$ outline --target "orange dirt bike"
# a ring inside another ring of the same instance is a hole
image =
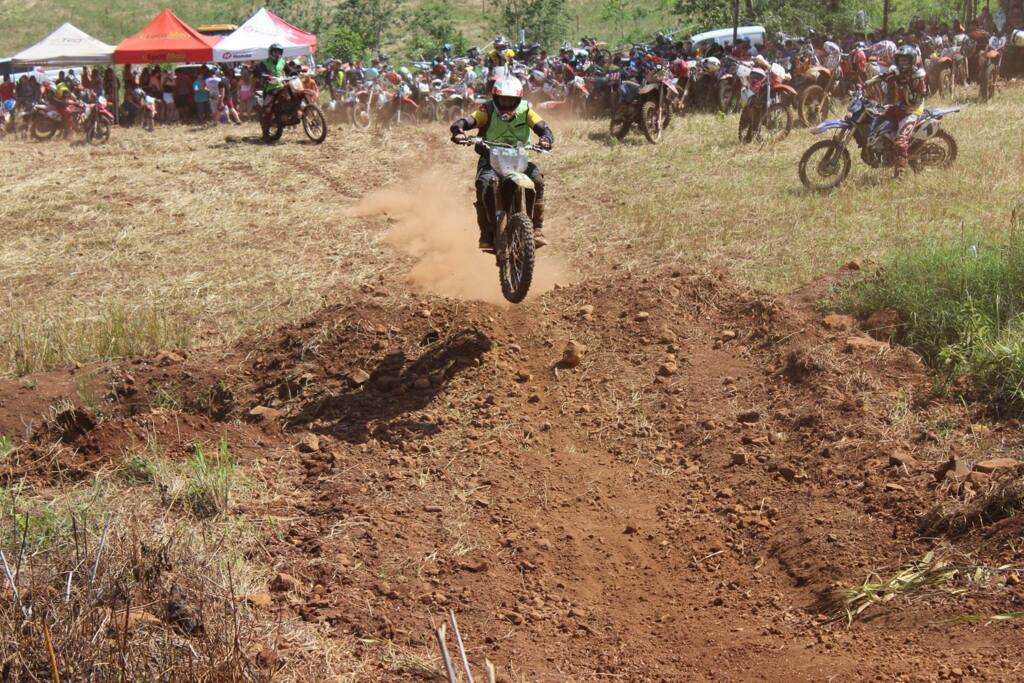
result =
[[[328,130],[325,116],[319,105],[319,89],[312,76],[295,74],[281,78],[265,76],[266,80],[280,83],[284,86],[275,93],[269,96],[273,98],[268,110],[264,105],[264,99],[267,95],[261,91],[256,94],[256,102],[260,112],[260,118],[263,140],[267,142],[274,142],[280,139],[286,126],[295,126],[301,124],[308,138],[317,144],[322,143],[327,136]]]
[[[518,303],[525,299],[532,281],[535,263],[535,245],[533,229],[533,215],[536,192],[534,183],[526,173],[529,161],[529,151],[548,153],[546,149],[536,145],[509,145],[485,141],[477,137],[467,139],[461,144],[478,146],[489,154],[489,162],[497,177],[480,200],[484,202],[493,228],[494,251],[499,271],[499,280],[503,296],[512,303]]]

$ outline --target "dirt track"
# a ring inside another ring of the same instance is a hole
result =
[[[262,502],[238,513],[276,520],[277,535],[266,540],[266,563],[298,580],[256,613],[266,623],[292,615],[321,626],[326,637],[351,642],[370,663],[364,680],[398,680],[421,675],[381,658],[380,643],[391,642],[429,659],[435,650],[429,626],[455,608],[474,663],[490,658],[509,680],[933,680],[946,677],[1009,681],[1021,677],[1019,625],[951,625],[950,618],[1018,609],[1024,593],[1004,570],[985,586],[965,581],[966,594],[927,590],[869,610],[858,623],[833,622],[822,600],[832,588],[857,584],[873,572],[885,574],[937,547],[971,567],[1015,566],[1022,560],[1003,539],[1021,535],[1014,518],[952,540],[920,538],[919,518],[937,503],[973,493],[954,480],[936,481],[933,471],[953,454],[969,461],[1020,445],[1014,425],[972,429],[972,414],[930,396],[930,376],[912,353],[871,340],[848,320],[825,320],[814,307],[829,282],[821,281],[788,296],[768,297],[716,277],[669,269],[645,276],[621,274],[558,289],[517,308],[424,297],[387,278],[364,288],[364,303],[331,309],[232,350],[172,354],[104,366],[120,397],[104,408],[112,417],[81,434],[66,434],[58,460],[27,458],[4,477],[43,482],[59,468],[65,476],[89,476],[149,430],[186,451],[191,440],[228,434],[244,468],[269,486]],[[75,397],[75,370],[34,377],[35,383],[0,381],[0,433],[31,433],[40,453],[59,436],[37,427],[57,397]],[[182,397],[181,414],[151,406],[160,390]],[[569,339],[587,346],[579,366],[559,362]],[[285,638],[274,644],[283,663],[299,657]],[[901,451],[917,461],[905,467],[889,463]]]

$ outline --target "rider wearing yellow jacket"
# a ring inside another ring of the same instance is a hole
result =
[[[481,138],[486,141],[512,145],[529,144],[531,131],[540,138],[539,146],[550,149],[553,144],[553,133],[548,125],[523,97],[522,83],[515,77],[509,76],[498,81],[493,88],[491,101],[483,105],[471,116],[458,119],[450,127],[453,142],[462,144],[466,139],[466,131],[475,128],[479,129]],[[490,165],[488,156],[481,153],[476,179],[476,200],[475,204],[480,235],[479,247],[486,250],[493,249],[493,229],[484,200],[486,188],[497,179],[497,175]],[[526,173],[535,184],[535,200],[533,213],[534,235],[537,248],[547,243],[542,232],[544,213],[544,177],[532,161],[528,166]]]

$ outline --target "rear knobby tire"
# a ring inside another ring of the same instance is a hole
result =
[[[40,124],[41,119],[38,117],[33,117],[30,124],[29,132],[32,138],[38,141],[47,141],[51,139],[56,135],[58,128],[55,123],[47,119],[45,124]]]
[[[950,168],[957,158],[958,154],[958,147],[954,138],[944,130],[940,130],[931,138],[923,142],[911,159],[910,164],[912,169],[918,172],[933,169],[939,169],[944,170]],[[941,145],[943,149],[939,152],[941,160],[937,161],[928,148],[937,145]]]
[[[817,125],[822,121],[826,114],[822,111],[825,98],[825,91],[820,85],[811,85],[802,90],[797,99],[797,113],[800,124],[807,127],[813,127]]]
[[[819,192],[827,192],[838,187],[849,175],[851,167],[851,159],[848,150],[840,147],[834,140],[822,140],[810,146],[802,156],[799,165],[799,176],[802,183],[808,190]],[[822,170],[833,171],[827,175],[822,174]],[[815,156],[820,154],[822,158],[815,160]],[[824,182],[821,178],[827,178]]]
[[[503,296],[511,303],[519,303],[524,300],[531,285],[535,262],[535,246],[532,221],[526,213],[520,212],[509,216],[504,238],[498,253],[499,277]]]
[[[984,103],[989,101],[995,96],[996,68],[992,63],[988,63],[982,70],[979,82],[979,100]]]

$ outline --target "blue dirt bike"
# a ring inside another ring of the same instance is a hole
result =
[[[853,93],[846,118],[824,121],[811,131],[815,136],[835,130],[833,138],[814,143],[804,152],[799,164],[799,174],[802,184],[812,191],[827,191],[838,187],[849,175],[851,168],[851,158],[848,147],[852,138],[861,150],[861,159],[873,168],[894,166],[896,157],[897,122],[888,116],[888,108],[866,98],[859,88]],[[947,115],[961,111],[959,107],[926,110],[919,120],[913,134],[909,152],[909,165],[915,171],[950,167],[957,157],[957,143],[947,131],[941,129],[941,121]]]

